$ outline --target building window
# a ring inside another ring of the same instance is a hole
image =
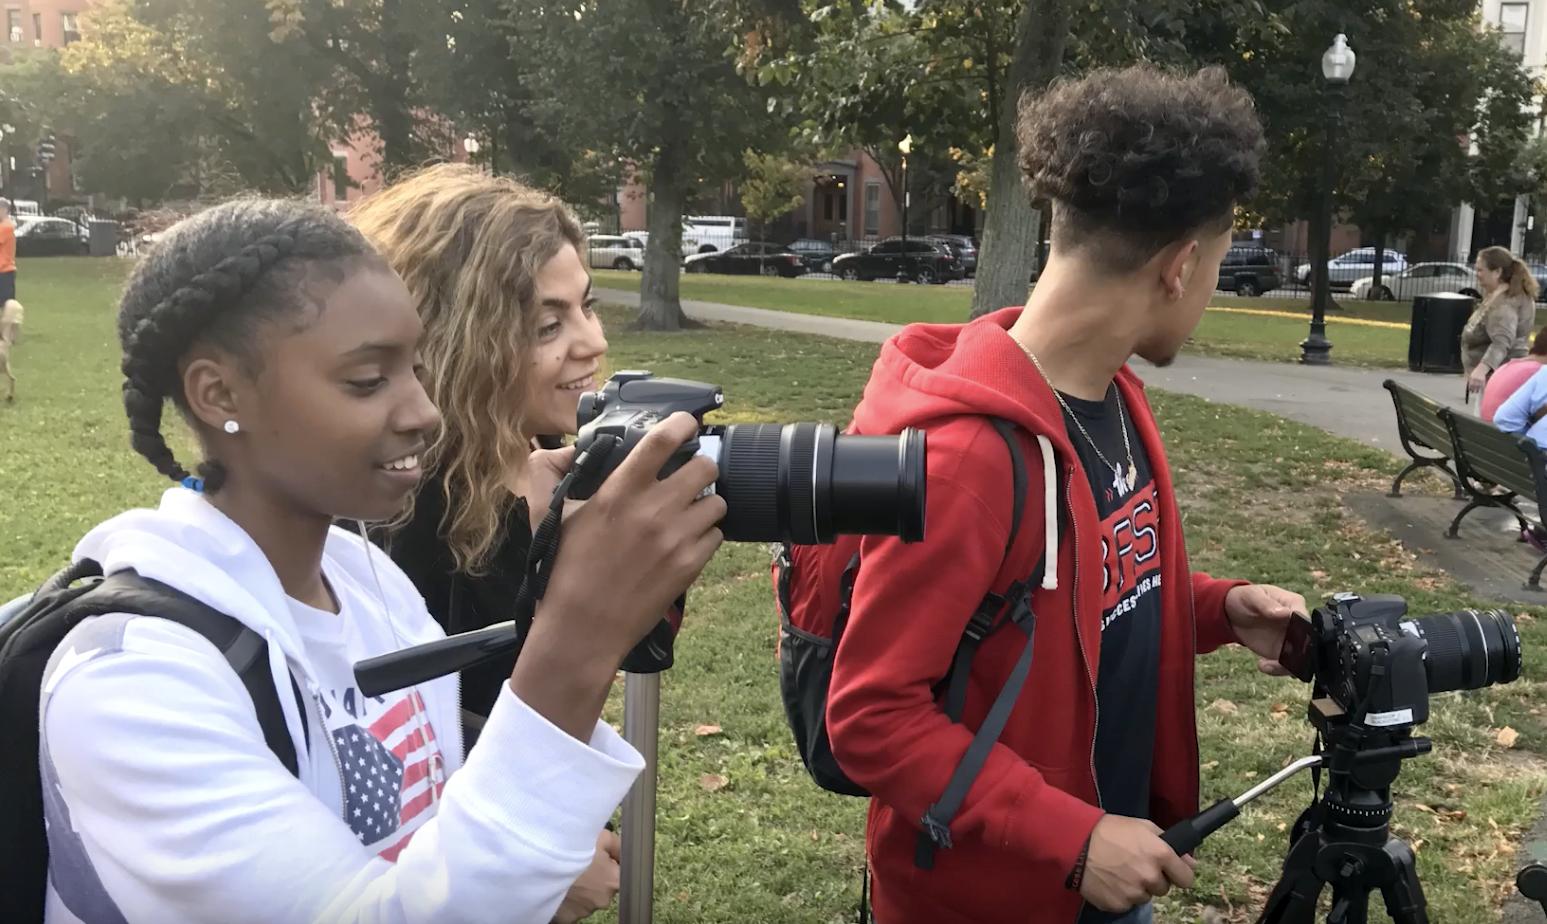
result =
[[[871,181],[866,183],[864,197],[864,234],[868,237],[879,236],[880,214],[880,182]]]
[[[333,162],[333,172],[334,200],[341,202],[347,200],[350,186],[348,167],[348,159],[346,155],[335,155]]]
[[[34,41],[35,45],[41,45],[43,37],[42,13],[33,13],[32,17],[34,32]]]
[[[61,23],[63,34],[63,42],[67,45],[80,39],[78,14],[71,12],[61,12]]]
[[[1501,32],[1501,40],[1506,48],[1523,57],[1525,48],[1525,41],[1529,4],[1524,2],[1508,2],[1500,4],[1498,26]]]
[[[6,9],[7,42],[18,43],[23,41],[22,26],[22,15],[19,9]]]

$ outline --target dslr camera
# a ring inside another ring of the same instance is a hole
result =
[[[617,438],[603,461],[572,483],[569,498],[588,499],[656,423],[681,410],[700,419],[699,434],[674,453],[660,474],[664,478],[699,453],[717,462],[719,475],[713,490],[726,500],[727,513],[720,527],[727,540],[826,544],[845,534],[894,535],[909,543],[923,539],[926,495],[925,433],[912,427],[895,436],[842,435],[829,423],[702,425],[704,415],[721,408],[725,400],[719,386],[687,380],[656,377],[645,371],[620,371],[598,391],[585,393],[579,400],[577,453],[586,454],[603,435]]]
[[[1416,617],[1408,617],[1406,603],[1400,596],[1338,593],[1308,618],[1296,616],[1288,627],[1278,663],[1303,682],[1314,682],[1313,700],[1326,696],[1345,714],[1354,715],[1363,707],[1365,727],[1395,731],[1409,729],[1428,720],[1430,694],[1481,688],[1518,679],[1521,668],[1521,642],[1513,618],[1506,612],[1469,610]]]
[[[655,424],[678,411],[692,414],[701,422],[699,432],[670,457],[659,475],[664,478],[699,454],[714,460],[720,471],[712,490],[726,500],[727,512],[719,527],[726,540],[824,545],[845,534],[894,535],[909,543],[923,540],[926,496],[926,433],[912,427],[895,436],[842,435],[829,423],[703,425],[703,416],[724,406],[721,387],[701,382],[657,377],[646,371],[622,371],[611,377],[600,390],[583,394],[578,407],[577,459],[590,452],[605,452],[602,460],[578,469],[567,496],[579,500],[591,497]],[[626,656],[621,669],[635,673],[655,673],[671,667],[680,610],[662,621]]]

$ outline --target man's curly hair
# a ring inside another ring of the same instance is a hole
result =
[[[1183,76],[1140,64],[1123,69],[1099,69],[1079,79],[1056,82],[1044,94],[1023,99],[1017,127],[1020,167],[1035,197],[1053,201],[1052,243],[1055,249],[1079,249],[1099,239],[1104,259],[1117,270],[1134,270],[1166,246],[1196,232],[1220,233],[1231,226],[1235,204],[1249,197],[1256,189],[1264,134],[1249,93],[1232,85],[1218,67]]]

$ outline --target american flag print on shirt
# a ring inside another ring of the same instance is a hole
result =
[[[444,759],[418,691],[401,697],[364,724],[348,723],[330,731],[343,774],[344,809],[347,822],[361,843],[392,863],[431,814],[430,810],[445,784]]]

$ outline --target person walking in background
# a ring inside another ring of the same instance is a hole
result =
[[[1493,246],[1478,252],[1475,269],[1484,298],[1467,323],[1461,335],[1463,369],[1467,383],[1467,400],[1469,405],[1474,394],[1481,394],[1490,376],[1510,359],[1527,356],[1527,341],[1535,320],[1535,300],[1539,286],[1527,265],[1503,247]]]
[[[8,199],[0,198],[0,306],[16,298],[16,233],[15,224],[10,214],[11,208]]]
[[[1489,378],[1483,392],[1479,407],[1479,416],[1490,422],[1494,421],[1496,412],[1505,401],[1547,364],[1547,326],[1535,335],[1527,356],[1509,361]]]

